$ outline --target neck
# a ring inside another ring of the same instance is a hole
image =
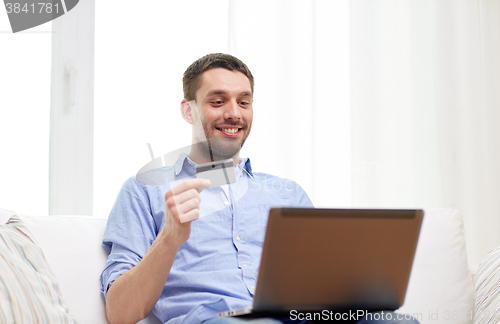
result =
[[[196,146],[197,145],[191,145],[191,150],[188,156],[191,160],[197,164],[201,164],[216,161],[225,160],[230,158],[225,158],[217,156],[206,154],[205,153],[200,151]],[[239,162],[239,151],[232,157],[233,161],[233,166],[237,167],[236,166]]]

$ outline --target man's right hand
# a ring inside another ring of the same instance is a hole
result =
[[[165,195],[165,224],[162,231],[162,235],[164,235],[167,240],[180,245],[188,239],[190,234],[191,222],[199,217],[199,207],[201,199],[199,193],[204,189],[210,187],[210,181],[206,179],[197,178],[187,180],[179,184],[170,190]]]
[[[106,313],[108,320],[112,323],[135,323],[144,318],[150,313],[160,296],[179,248],[189,237],[191,221],[199,217],[200,192],[211,185],[209,180],[196,178],[185,181],[173,188],[165,194],[165,224],[162,230],[140,263],[116,279],[109,289],[106,298]]]

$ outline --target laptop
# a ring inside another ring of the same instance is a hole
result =
[[[397,309],[403,305],[424,214],[422,210],[344,209],[284,208],[274,208],[270,211],[255,294],[252,307],[227,311],[218,313],[219,317],[234,316],[257,317],[289,317],[292,312],[317,312],[326,310],[337,313],[358,310],[362,310],[366,312]]]

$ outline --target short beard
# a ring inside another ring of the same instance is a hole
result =
[[[229,122],[229,124],[234,124],[233,126],[240,126],[244,130],[248,129],[246,136],[242,141],[241,146],[238,140],[230,138],[218,138],[210,137],[212,127],[206,123],[202,122],[202,125],[204,136],[200,136],[199,131],[198,142],[195,144],[197,151],[201,153],[205,159],[212,161],[217,161],[230,159],[239,153],[249,134],[251,129],[251,124],[249,125],[239,123],[233,123]],[[224,124],[228,124],[226,121]]]
[[[211,161],[227,160],[235,156],[239,152],[241,148],[239,143],[236,139],[222,138],[210,138],[206,141],[202,141],[194,144],[199,152],[207,159]]]

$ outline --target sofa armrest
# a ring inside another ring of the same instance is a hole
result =
[[[460,324],[469,324],[473,323],[474,309],[473,284],[472,277],[467,260],[464,229],[461,215],[457,211],[449,209],[426,210],[423,222],[404,306],[397,311],[416,315],[421,324],[449,323]]]

